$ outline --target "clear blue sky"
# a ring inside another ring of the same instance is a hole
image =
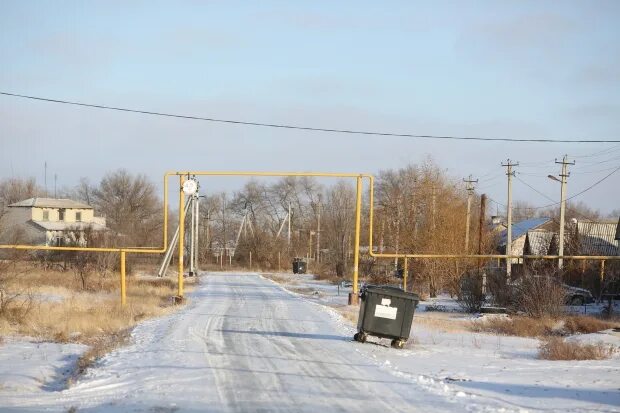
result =
[[[211,117],[338,128],[363,129],[407,133],[483,137],[620,139],[620,1],[558,1],[306,2],[242,2],[0,1],[0,91],[109,105]],[[552,161],[566,154],[578,161],[569,180],[569,196],[585,188],[620,165],[620,145],[594,144],[481,143],[337,135],[214,124],[64,106],[0,96],[0,176],[35,176],[42,184],[44,161],[49,163],[48,181],[57,172],[60,186],[73,186],[81,175],[97,182],[105,172],[121,167],[159,179],[164,171],[182,169],[294,170],[368,172],[419,162],[429,155],[455,177],[481,177],[480,190],[505,203],[505,177],[499,163],[509,158],[523,163],[520,178],[555,200],[559,197],[559,185],[545,177],[560,170]],[[580,198],[605,213],[620,207],[620,172]],[[551,202],[516,180],[514,197],[539,206]],[[603,156],[578,157],[609,149]],[[212,189],[221,189],[224,183],[213,182]]]

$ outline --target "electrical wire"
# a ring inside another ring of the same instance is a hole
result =
[[[515,174],[515,178],[522,183],[537,193],[541,195],[547,199],[553,202],[555,202],[555,200],[542,192],[538,190],[517,176]]]
[[[575,140],[542,138],[538,139],[534,138],[503,138],[499,137],[491,138],[474,137],[427,135],[407,133],[398,133],[328,128],[282,124],[226,119],[185,115],[117,107],[96,104],[92,104],[56,99],[47,98],[25,95],[0,91],[0,95],[15,97],[47,102],[124,112],[166,117],[222,123],[240,125],[275,128],[294,130],[362,135],[417,138],[424,139],[449,140],[486,141],[520,142],[541,143],[620,143],[620,140],[602,140],[580,139]]]
[[[592,189],[620,170],[620,166],[604,177],[594,183],[583,190],[565,199],[566,202],[573,199]],[[535,207],[518,207],[512,209],[525,210],[535,210],[547,208],[555,206],[561,204],[561,202],[556,202],[551,204]],[[502,206],[505,207],[507,206],[496,201],[492,201]]]
[[[588,158],[593,157],[604,156],[611,152],[615,152],[619,150],[620,150],[620,145],[614,145],[614,146],[592,153],[584,155],[575,155],[571,157],[576,158]]]

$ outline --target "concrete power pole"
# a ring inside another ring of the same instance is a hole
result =
[[[556,164],[561,164],[562,167],[560,175],[561,189],[560,220],[559,241],[558,255],[562,257],[564,254],[564,226],[565,220],[566,198],[566,191],[567,179],[570,174],[568,171],[568,166],[576,164],[573,162],[568,162],[568,156],[565,154],[561,162],[555,161]],[[563,266],[563,258],[559,258],[558,263],[558,269],[562,270]]]
[[[466,220],[465,243],[465,253],[468,253],[470,226],[471,205],[473,194],[474,188],[474,184],[478,182],[478,180],[473,180],[471,174],[468,179],[462,179],[466,184],[466,189],[468,193],[467,198],[467,207]]]
[[[507,168],[508,185],[507,214],[507,227],[506,250],[506,255],[508,256],[512,255],[512,178],[515,173],[512,169],[513,166],[519,166],[518,162],[513,164],[509,158],[506,163],[501,165]],[[506,270],[507,276],[511,276],[511,258],[506,258]]]

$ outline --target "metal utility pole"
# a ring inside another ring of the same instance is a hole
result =
[[[195,218],[195,243],[194,241],[195,248],[194,261],[195,259],[194,266],[194,270],[198,275],[198,267],[200,247],[199,246],[199,240],[200,218],[200,197],[196,193],[195,204],[195,212],[196,210]]]
[[[564,255],[564,224],[565,220],[566,198],[566,192],[567,178],[571,175],[568,171],[568,166],[576,164],[573,162],[568,162],[568,156],[565,154],[561,162],[555,161],[556,164],[561,164],[562,167],[560,175],[561,189],[560,220],[559,238],[559,242],[558,255],[561,257]],[[558,269],[562,270],[563,266],[563,258],[558,259]]]
[[[482,255],[483,243],[483,239],[484,229],[486,217],[486,201],[487,197],[485,193],[481,195],[480,210],[479,223],[478,246],[478,255]],[[486,295],[486,273],[483,271],[481,275],[482,279],[481,278],[482,293]],[[482,260],[478,259],[478,263],[479,271],[482,266]]]
[[[190,234],[190,238],[189,249],[190,249],[189,276],[193,276],[195,271],[194,267],[195,261],[195,220],[196,216],[195,209],[195,194],[190,196],[191,206]]]
[[[512,163],[510,159],[507,159],[507,161],[504,165],[502,162],[502,166],[507,168],[508,185],[507,214],[507,227],[506,250],[506,255],[508,256],[512,255],[512,177],[516,174],[512,169],[513,166],[519,166],[518,162]],[[506,258],[506,270],[507,276],[511,276],[511,258]]]
[[[224,256],[226,256],[227,250],[227,243],[226,222],[226,218],[225,214],[226,204],[226,194],[222,192],[221,198],[222,196],[222,219],[223,245],[222,245],[224,253]]]
[[[474,184],[478,182],[478,180],[473,180],[471,174],[468,179],[462,179],[466,184],[466,189],[468,193],[467,198],[467,207],[466,220],[465,243],[465,253],[469,253],[468,252],[470,225],[471,203],[474,190],[475,189]]]
[[[316,241],[316,262],[319,263],[320,261],[320,244],[321,212],[321,204],[320,195],[319,198],[317,209],[317,220]]]
[[[167,271],[178,242],[179,234],[179,228],[178,225],[166,252],[163,259],[158,272],[158,277],[163,277]],[[186,201],[184,209],[185,213],[187,213],[189,209],[191,202],[191,197]]]

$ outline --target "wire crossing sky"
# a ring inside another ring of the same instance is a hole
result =
[[[5,92],[0,92],[0,95],[9,96],[55,103],[86,107],[98,109],[110,110],[140,114],[178,118],[182,119],[226,123],[239,125],[267,127],[300,130],[316,132],[324,132],[380,136],[391,137],[403,137],[429,139],[455,140],[493,141],[516,142],[549,143],[619,143],[620,140],[607,140],[579,139],[568,140],[545,138],[504,138],[498,137],[486,138],[478,137],[446,136],[411,134],[404,134],[385,132],[353,130],[354,129],[332,129],[317,127],[292,125],[224,119],[220,119],[204,117],[148,111],[141,109],[134,109],[114,107],[97,104],[92,104],[17,94]]]
[[[457,0],[372,2],[368,1],[259,2],[112,2],[95,0],[87,2],[3,2],[0,21],[0,90],[7,94],[0,96],[0,177],[33,176],[42,185],[47,162],[48,183],[57,174],[59,188],[74,186],[84,176],[97,183],[107,172],[123,168],[159,181],[164,170],[272,170],[376,173],[432,160],[457,181],[469,176],[480,180],[476,190],[501,203],[506,203],[506,178],[501,163],[507,159],[521,163],[515,170],[529,186],[515,181],[513,199],[538,206],[559,202],[559,185],[546,176],[560,173],[554,161],[566,155],[573,162],[567,188],[569,197],[601,181],[572,202],[583,202],[605,214],[620,208],[620,174],[611,172],[620,166],[620,75],[620,2],[600,0],[593,5],[582,1],[484,1],[467,4]],[[210,192],[237,189],[244,181],[231,179],[206,181],[202,186]]]

